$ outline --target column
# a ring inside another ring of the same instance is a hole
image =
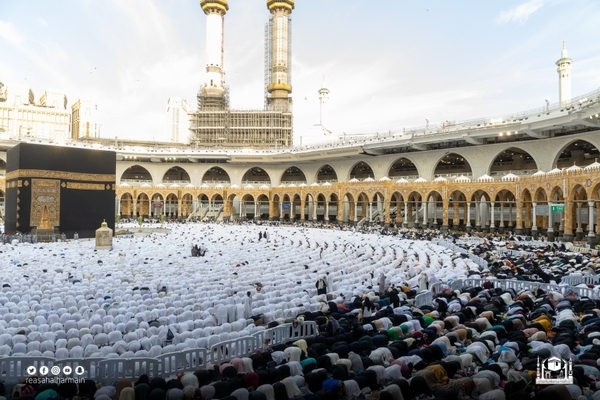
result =
[[[520,235],[523,233],[523,205],[521,201],[516,202],[516,212],[515,217],[516,221],[515,228],[515,234]]]
[[[575,203],[577,208],[576,209],[576,213],[577,225],[576,234],[577,240],[581,240],[583,238],[582,219],[581,211],[582,207],[582,203],[578,202],[579,203]]]
[[[313,205],[312,220],[315,221],[317,220],[317,211],[318,201],[314,200],[314,197],[312,203]]]
[[[459,207],[458,201],[454,201],[453,204],[453,219],[452,217],[453,229],[456,230],[460,224]]]
[[[422,228],[424,229],[427,228],[428,220],[428,205],[427,201],[423,201],[425,202],[422,202],[423,216]]]
[[[325,222],[329,222],[329,202],[330,201],[326,200],[325,203],[324,220]]]
[[[512,225],[513,227],[512,220],[512,202],[509,202],[508,205],[509,209],[508,210],[508,225],[511,230],[512,230]]]
[[[495,208],[495,204],[494,202],[490,202],[490,232],[494,232],[496,227],[495,224],[495,212],[494,206]]]
[[[358,220],[357,215],[358,205],[358,204],[355,200],[354,205],[354,222],[356,223]]]
[[[566,241],[573,241],[573,211],[574,203],[567,200],[563,203],[565,204],[565,210],[563,214],[564,216],[563,221],[564,231],[563,236]]]
[[[595,237],[594,228],[594,210],[595,202],[593,201],[588,201],[588,237]]]
[[[554,241],[555,236],[553,227],[552,212],[552,208],[553,204],[552,202],[548,202],[548,210],[549,208],[548,215],[548,229],[547,231],[548,241]]]
[[[476,220],[476,227],[478,231],[481,229],[481,202],[480,200],[476,200],[475,204]]]
[[[280,200],[279,203],[279,219],[282,220],[284,219],[283,206],[283,201]]]
[[[300,213],[300,220],[303,221],[305,220],[305,201],[303,198],[300,203],[301,212]]]
[[[372,223],[372,202],[369,202],[368,205],[368,211],[369,223]]]
[[[471,218],[470,211],[471,205],[469,201],[467,201],[466,206],[467,209],[466,214],[466,231],[469,232],[470,232],[471,228]]]
[[[504,231],[505,226],[504,223],[504,202],[501,202],[500,205],[500,216],[499,227],[502,234]]]
[[[536,202],[532,202],[532,226],[531,228],[532,232],[532,236],[538,235],[537,234],[537,217],[536,208],[537,204]]]
[[[406,200],[404,203],[404,217],[402,223],[404,227],[407,227],[408,223],[408,216],[409,218],[408,211],[408,203]]]
[[[337,203],[337,215],[336,219],[338,223],[343,221],[343,215],[344,205],[343,200],[339,199]]]
[[[442,230],[447,231],[449,227],[449,200],[442,200]]]

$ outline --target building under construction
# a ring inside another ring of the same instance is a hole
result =
[[[224,17],[229,8],[227,0],[203,0],[199,3],[207,17],[206,48],[206,79],[197,96],[198,110],[190,114],[192,143],[202,147],[224,147],[269,148],[293,146],[291,83],[291,22],[290,15],[294,7],[294,0],[266,0],[271,16],[265,30],[265,110],[230,110],[228,90],[225,84],[223,67],[224,53]]]

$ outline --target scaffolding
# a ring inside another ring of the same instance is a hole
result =
[[[193,142],[199,146],[206,147],[233,147],[256,148],[283,148],[292,146],[292,114],[275,111],[256,110],[246,111],[233,110],[211,111],[200,111],[190,114],[193,134]]]

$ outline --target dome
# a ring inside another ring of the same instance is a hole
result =
[[[260,188],[258,189],[263,190],[269,190],[270,188],[270,186],[265,184],[262,185],[258,187]]]
[[[600,169],[600,162],[599,164],[596,158],[596,161],[593,163],[585,167],[584,166],[584,170],[596,170]]]
[[[486,174],[483,175],[476,180],[479,181],[486,182],[490,182],[494,181],[494,178]]]
[[[557,168],[555,168],[553,169],[546,174],[552,175],[561,174],[562,172],[562,170]]]
[[[313,183],[309,186],[316,187],[321,186],[316,182]]]
[[[378,180],[381,182],[388,181],[392,180],[389,178],[390,177],[384,176]]]
[[[141,187],[148,188],[152,187],[151,186],[149,183],[145,183],[141,185]]]
[[[126,183],[121,183],[120,186],[123,187],[130,187],[130,185]]]
[[[309,186],[305,183],[303,183],[298,186],[300,187],[305,187]]]
[[[288,186],[289,187],[296,187],[298,186],[293,183]]]
[[[240,186],[236,184],[233,184],[229,187],[232,189],[239,189],[240,187]]]
[[[329,186],[333,185],[329,182],[326,182],[321,185],[323,186]]]
[[[286,186],[283,182],[277,187],[282,188],[286,187]]]
[[[453,180],[456,182],[471,182],[471,179],[463,175],[460,175]]]
[[[446,178],[442,177],[438,177],[434,179],[433,182],[447,182],[448,180]]]
[[[208,184],[204,183],[200,186],[200,188],[205,189],[211,188],[210,187]]]
[[[395,182],[401,184],[402,184],[410,182],[404,178],[400,178],[402,179],[399,179]]]
[[[505,175],[500,179],[503,181],[514,181],[519,180],[519,177],[517,175],[510,173],[506,175]]]
[[[185,188],[195,188],[195,186],[193,184],[189,183],[186,185],[185,184]]]
[[[413,182],[418,183],[422,183],[427,182],[427,180],[421,177],[420,177]]]
[[[537,171],[537,172],[532,175],[533,176],[545,176],[546,174],[546,173],[540,170]]]
[[[176,183],[173,184],[168,187],[173,188],[179,188],[180,186]]]
[[[220,183],[216,185],[215,188],[218,189],[223,189],[224,187],[224,185]]]
[[[251,190],[255,188],[253,185],[249,184],[248,184],[244,186],[244,189]]]
[[[369,177],[365,179],[364,178],[364,182],[374,182],[375,180],[373,178]]]
[[[157,188],[166,188],[166,186],[162,183],[158,183],[160,184],[156,185]]]
[[[360,181],[358,180],[359,179],[353,178],[347,182],[352,183],[357,183]]]

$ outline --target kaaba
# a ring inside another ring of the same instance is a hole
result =
[[[115,211],[116,152],[70,147],[22,143],[8,150],[7,155],[6,178],[5,233],[30,233],[51,232],[57,234],[65,234],[67,238],[72,238],[76,232],[80,238],[92,238],[104,220],[114,231]]]

